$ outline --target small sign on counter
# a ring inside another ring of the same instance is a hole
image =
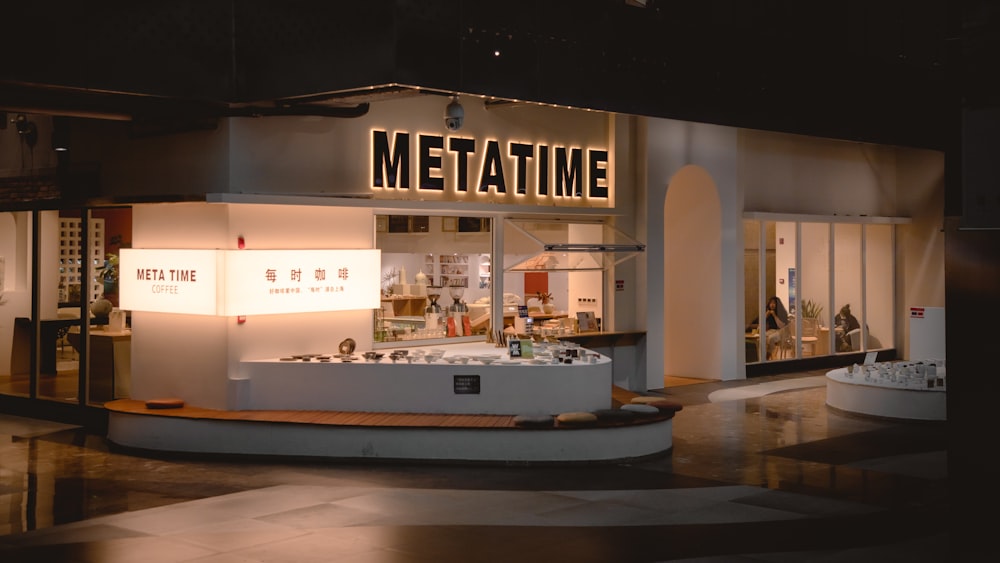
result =
[[[454,375],[453,378],[454,394],[480,394],[480,375]]]
[[[533,359],[533,341],[530,339],[511,339],[508,344],[509,358],[516,358]]]

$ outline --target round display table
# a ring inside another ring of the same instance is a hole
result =
[[[857,373],[849,373],[848,368],[838,368],[827,373],[827,405],[842,411],[887,418],[938,421],[946,421],[946,392],[944,367],[937,367],[938,380],[933,387],[929,387],[925,379],[911,378],[898,378],[894,381],[878,372],[875,366],[861,366]]]

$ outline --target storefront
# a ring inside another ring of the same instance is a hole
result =
[[[860,341],[858,353],[877,347],[906,356],[904,311],[910,304],[941,305],[944,274],[938,269],[913,271],[914,260],[942,262],[939,228],[942,158],[936,153],[526,104],[489,104],[476,96],[462,96],[466,117],[462,129],[450,132],[441,121],[447,97],[427,95],[374,103],[367,114],[352,118],[302,117],[229,118],[214,130],[134,139],[113,122],[87,122],[78,127],[76,161],[101,163],[102,200],[129,203],[128,247],[136,252],[171,250],[224,252],[275,251],[291,254],[331,250],[376,250],[379,260],[368,287],[352,297],[354,307],[259,313],[230,308],[194,312],[182,298],[166,309],[121,302],[129,313],[129,385],[117,387],[135,400],[176,397],[203,409],[238,410],[253,402],[251,365],[298,356],[333,354],[350,338],[358,352],[495,342],[511,331],[556,339],[580,333],[639,335],[623,346],[598,350],[613,366],[610,382],[635,392],[662,388],[664,374],[727,380],[747,377],[748,365],[837,354],[834,335],[813,341],[801,322],[787,354],[770,360],[760,339],[749,346],[747,326],[771,294],[821,303],[827,315],[817,324],[833,325],[832,309],[851,301],[879,347]],[[8,279],[58,304],[58,285],[34,279],[26,261],[7,262]],[[23,224],[23,216],[6,212],[14,238],[6,254],[26,256],[35,227]],[[864,258],[846,290],[840,283],[846,247]],[[774,262],[753,248],[773,248],[781,238],[795,249]],[[282,391],[306,400],[313,391],[305,378]],[[857,243],[838,243],[842,228],[858,229]],[[815,247],[831,249],[815,262]],[[105,264],[97,259],[88,276]]]

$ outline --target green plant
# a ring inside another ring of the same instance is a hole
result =
[[[103,267],[97,269],[95,273],[101,279],[106,282],[117,282],[119,278],[119,255],[112,253],[107,253]]]
[[[819,318],[823,310],[823,306],[809,299],[803,300],[802,309],[803,318]]]

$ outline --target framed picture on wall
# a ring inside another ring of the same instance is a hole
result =
[[[458,217],[442,217],[442,232],[458,232]]]

